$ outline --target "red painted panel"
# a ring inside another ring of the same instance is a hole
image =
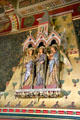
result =
[[[59,114],[64,114],[64,111],[58,111]]]
[[[33,113],[33,110],[29,110],[29,113]]]
[[[20,112],[20,109],[16,109],[15,112]]]
[[[36,19],[41,18],[44,14],[45,13],[41,13],[39,14],[35,14],[34,16]]]
[[[23,109],[22,112],[26,112],[26,109]]]
[[[76,115],[80,115],[80,112],[76,112]]]
[[[80,3],[76,3],[78,4],[74,4],[64,7],[60,8],[50,11],[49,10],[49,15],[58,14],[59,13],[68,11],[73,10],[72,16],[75,16],[80,15],[80,11],[79,13],[77,9],[78,7],[79,5],[80,7]]]
[[[40,113],[42,111],[40,110],[36,110],[36,113]]]
[[[67,111],[67,114],[72,115],[73,115],[73,111]]]
[[[56,110],[51,110],[50,113],[52,114],[56,114]]]
[[[14,112],[14,109],[9,109],[9,112]]]
[[[3,112],[7,112],[8,109],[3,109]]]
[[[48,113],[48,110],[43,110],[43,113]]]

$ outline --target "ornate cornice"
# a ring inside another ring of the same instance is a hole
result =
[[[36,14],[38,14],[42,12],[46,9],[49,11],[64,7],[68,6],[69,5],[75,4],[76,3],[80,3],[80,1],[78,0],[77,0],[70,2],[65,2],[62,0],[57,1],[57,2],[54,0],[47,0],[43,2],[41,2],[36,4],[21,8],[19,8],[19,4],[18,2],[17,12],[19,15],[23,17],[24,16],[30,16]]]

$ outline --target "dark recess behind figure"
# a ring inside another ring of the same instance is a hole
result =
[[[21,45],[23,42],[25,38],[25,37],[24,33],[22,33],[18,34],[5,36],[0,36],[0,91],[6,90],[5,89],[6,85],[6,81],[9,81],[11,78],[13,74],[12,69],[12,67],[17,66],[19,62],[22,52],[22,45]]]

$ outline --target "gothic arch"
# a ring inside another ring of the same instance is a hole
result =
[[[35,46],[34,38],[31,36],[29,36],[25,41],[23,44],[23,52],[27,47],[28,49],[29,43],[30,45],[31,43],[32,47],[36,47]]]
[[[33,48],[35,48],[35,45],[33,41],[28,41],[30,42],[26,42],[25,46],[23,46],[23,51],[26,51],[24,50],[30,46],[28,45],[32,45]]]
[[[44,46],[46,46],[46,41],[44,40],[38,40],[36,44],[36,47],[38,47],[40,43],[43,43]]]
[[[47,41],[46,46],[49,46],[54,39],[55,41],[58,45],[59,47],[61,43],[61,40],[59,36],[56,32],[52,32],[49,36]]]

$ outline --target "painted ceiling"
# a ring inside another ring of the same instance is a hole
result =
[[[39,24],[37,23],[39,22],[35,20],[37,19],[43,15],[44,14],[40,14],[46,9],[50,12],[51,15],[56,11],[53,10],[60,8],[62,8],[68,6],[76,4],[74,3],[79,3],[80,1],[78,0],[0,0],[0,33],[7,32],[5,31],[10,31],[11,29],[12,24],[11,26],[12,20],[14,25],[14,22],[17,30],[19,28],[19,24],[22,29],[25,26],[22,24],[24,21],[24,25],[26,21],[25,18],[26,18],[29,23],[27,23],[28,28],[30,23],[30,26],[34,24],[35,25]],[[75,6],[72,6],[71,10],[72,9],[77,9],[73,7]],[[51,14],[50,10],[51,11],[53,12]],[[10,16],[13,15],[13,17]],[[39,14],[38,16],[36,15]],[[74,11],[76,10],[72,10]],[[65,9],[66,11],[66,8]],[[62,10],[61,11],[62,13]]]
[[[67,4],[71,4],[80,0],[0,0],[0,16],[6,14],[4,13],[8,14],[8,12],[13,12],[13,11],[17,13],[18,14],[23,15],[21,16],[25,15],[30,14],[32,13],[41,11],[45,9],[52,9],[67,5]],[[37,10],[36,12],[34,8],[35,8],[36,6]]]
[[[9,4],[13,4],[11,5],[16,8],[19,2],[19,6],[20,8],[29,6],[35,4],[40,3],[45,1],[46,2],[51,1],[49,0],[0,0],[0,5],[4,5],[4,6]],[[62,4],[64,4],[77,1],[79,0],[51,0],[53,1],[55,5]]]

